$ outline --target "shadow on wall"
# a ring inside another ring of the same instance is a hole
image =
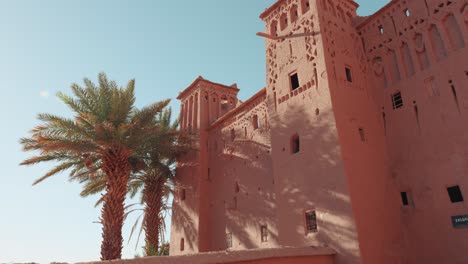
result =
[[[170,237],[171,245],[171,251],[179,251],[182,246],[180,240],[184,239],[183,246],[184,250],[193,253],[193,250],[198,249],[198,225],[196,219],[194,219],[198,213],[194,211],[197,203],[195,199],[185,198],[182,202],[180,190],[184,189],[184,196],[193,196],[196,186],[181,186],[177,183],[175,187],[171,221],[171,239]],[[177,172],[176,174],[189,175],[186,171],[192,170],[198,166],[198,164],[193,162],[178,162],[178,171],[184,170],[182,173]],[[187,155],[184,159],[188,160],[192,158],[193,155]]]
[[[211,185],[214,193],[212,199],[210,224],[213,228],[211,246],[212,250],[236,250],[273,247],[278,244],[275,193],[271,167],[270,146],[263,143],[268,135],[268,130],[265,128],[253,130],[248,134],[233,140],[227,132],[225,136],[218,132],[218,138],[224,138],[225,146],[211,156],[212,173]],[[267,227],[267,236],[262,242],[261,229],[262,225]],[[232,247],[230,240],[228,235],[232,233]]]
[[[317,88],[289,103],[281,106],[289,108],[272,117],[273,167],[276,179],[277,204],[280,244],[287,246],[323,246],[330,247],[337,251],[336,263],[360,263],[360,255],[357,235],[341,153],[334,115],[330,107],[331,103],[322,100],[328,96],[320,96],[323,92]],[[317,217],[317,232],[307,231],[307,224],[305,213],[309,210],[315,210]],[[298,143],[294,141],[296,137],[300,138]],[[295,144],[300,144],[296,150]]]
[[[320,246],[332,248],[338,252],[337,263],[360,263],[358,243],[340,152],[333,113],[325,108],[317,111],[315,106],[309,109],[298,103],[287,110],[281,120],[276,117],[272,119],[273,129],[271,134],[269,128],[252,132],[258,134],[230,141],[230,135],[217,135],[226,142],[225,147],[219,147],[219,151],[211,156],[211,177],[207,179],[210,191],[209,206],[209,219],[206,223],[209,227],[209,251],[228,250],[227,234],[232,233],[232,245],[229,250],[235,250],[284,246]],[[193,243],[198,241],[195,223],[191,217],[194,213],[189,207],[177,205],[177,216],[173,216],[173,224],[183,228],[188,246],[193,247]],[[315,210],[317,216],[318,232],[306,232],[305,210]],[[291,136],[300,135],[299,153],[291,153]],[[268,241],[262,243],[261,228],[265,224],[268,228]],[[269,135],[273,138],[273,151],[269,146],[259,142]]]

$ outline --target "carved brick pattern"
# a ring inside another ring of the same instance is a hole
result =
[[[438,1],[437,5],[430,4],[428,12],[430,13],[429,17],[426,12],[418,16],[417,14],[411,14],[410,17],[405,17],[405,21],[396,21],[399,23],[394,23],[397,33],[394,37],[387,33],[381,36],[381,41],[375,42],[377,33],[377,26],[384,19],[395,16],[395,12],[402,12],[407,6],[407,1],[402,1],[396,2],[392,8],[381,16],[376,18],[371,22],[360,29],[360,34],[364,35],[364,38],[372,44],[366,43],[366,54],[368,62],[373,62],[378,58],[384,58],[387,62],[389,59],[385,57],[389,49],[400,52],[402,45],[408,45],[410,50],[414,51],[414,56],[413,61],[419,62],[419,67],[415,67],[415,70],[420,70],[429,67],[429,56],[428,52],[431,51],[430,46],[430,29],[434,30],[434,24],[439,34],[443,34],[443,20],[451,14],[458,16],[463,17],[464,8],[466,8],[466,2],[454,0],[450,1]],[[379,76],[385,70],[379,69],[380,65],[374,68],[374,73]],[[445,42],[443,44],[449,52],[450,44]],[[458,24],[461,29],[466,25]],[[383,68],[388,67],[387,63],[384,63]],[[432,55],[437,57],[437,53]]]

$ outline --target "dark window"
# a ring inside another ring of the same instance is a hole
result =
[[[402,97],[401,92],[396,92],[391,96],[393,109],[401,108],[403,105],[403,101]]]
[[[345,69],[347,81],[350,82],[352,82],[352,76],[351,69],[347,67]]]
[[[402,203],[404,206],[408,206],[409,204],[409,200],[408,193],[406,192],[401,192],[401,195]]]
[[[359,128],[359,131],[358,129],[360,137],[362,142],[365,142],[366,141],[364,129],[363,128]]]
[[[182,239],[181,237],[180,244],[180,251],[184,251],[184,243],[185,245],[184,241],[185,242],[183,237]]]
[[[464,201],[460,187],[458,185],[456,186],[448,187],[447,189],[451,202],[454,203],[462,202]]]
[[[226,236],[226,244],[227,248],[231,248],[233,246],[233,242],[232,233],[227,233]]]
[[[261,127],[260,126],[258,115],[253,115],[252,122],[252,124],[255,131],[257,129]]]
[[[318,231],[317,224],[316,212],[314,211],[308,211],[305,213],[306,227],[306,232],[307,234],[311,233],[315,233]]]
[[[261,231],[261,242],[268,242],[268,227],[265,225],[263,225],[260,227]]]
[[[291,90],[295,90],[295,89],[299,88],[299,83],[298,74],[296,73],[294,73],[290,75],[290,80]]]
[[[180,189],[180,200],[184,201],[186,198],[186,190],[184,189]]]
[[[233,129],[231,129],[231,141],[234,141],[236,137],[235,130]]]
[[[294,154],[299,152],[300,150],[300,138],[298,134],[296,134],[291,137],[291,153]]]

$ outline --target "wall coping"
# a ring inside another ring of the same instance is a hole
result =
[[[176,256],[155,257],[139,258],[127,260],[118,260],[97,262],[79,263],[80,264],[102,264],[106,263],[113,264],[172,264],[180,263],[203,264],[228,263],[260,260],[277,258],[298,257],[328,256],[332,256],[336,255],[336,251],[330,248],[324,247],[303,247],[299,248],[293,247],[279,247],[281,248],[258,249],[234,251],[225,251],[201,253],[195,254]]]

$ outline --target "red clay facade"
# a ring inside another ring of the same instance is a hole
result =
[[[177,194],[174,198],[171,237],[171,256],[213,251],[312,246],[334,249],[336,264],[369,263],[468,263],[468,206],[464,198],[468,198],[468,72],[468,3],[464,0],[394,0],[370,17],[356,16],[358,5],[351,0],[279,0],[259,16],[265,22],[266,86],[245,102],[239,102],[237,85],[222,85],[199,77],[178,96],[181,103],[181,129],[193,132],[198,141],[198,150],[178,160],[177,174]]]

